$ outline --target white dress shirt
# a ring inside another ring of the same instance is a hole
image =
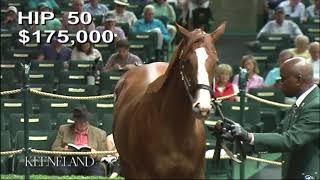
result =
[[[305,16],[305,5],[301,2],[299,2],[296,6],[292,7],[290,4],[289,0],[287,0],[282,2],[278,5],[278,6],[283,8],[285,13],[285,15],[289,15],[291,17],[296,18],[294,17],[299,17],[301,21],[303,21]]]

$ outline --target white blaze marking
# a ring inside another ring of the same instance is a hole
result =
[[[208,57],[208,55],[206,52],[205,48],[201,47],[202,48],[198,48],[195,50],[198,62],[198,67],[197,78],[198,84],[202,84],[210,86],[209,85],[209,83],[208,74],[206,70],[205,64]],[[194,103],[194,105],[199,104],[200,111],[203,108],[211,108],[210,102],[211,96],[209,91],[204,89],[200,89],[197,91],[196,100]]]

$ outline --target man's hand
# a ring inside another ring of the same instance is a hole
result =
[[[249,143],[251,142],[252,138],[251,134],[246,131],[241,125],[227,118],[226,117],[225,121],[228,125],[228,126],[222,136],[226,139],[229,140],[233,141],[235,137],[239,137],[241,141],[243,141]]]

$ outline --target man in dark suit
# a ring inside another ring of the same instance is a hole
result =
[[[255,151],[283,152],[282,176],[286,179],[303,179],[308,178],[319,179],[320,169],[320,151],[319,147],[320,135],[320,91],[318,86],[313,83],[313,68],[311,63],[306,62],[306,59],[296,57],[287,60],[280,66],[281,82],[281,88],[285,95],[289,97],[297,97],[297,100],[288,113],[288,114],[283,121],[282,133],[249,133],[237,123],[231,121],[231,128],[223,135],[226,137],[239,137],[241,141],[254,145]]]

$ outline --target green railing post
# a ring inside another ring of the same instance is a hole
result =
[[[23,76],[24,74],[23,81],[23,90],[22,88],[24,103],[23,105],[24,109],[24,135],[25,161],[28,159],[30,153],[29,144],[28,146],[29,136],[29,115],[28,108],[29,104],[28,100],[29,86],[29,78],[30,62],[28,65],[26,61],[23,65],[22,63],[23,71],[24,71]],[[26,161],[25,163],[25,179],[28,180],[30,179],[30,172],[29,165],[28,167]]]
[[[245,116],[245,105],[246,89],[246,85],[248,77],[248,74],[246,69],[240,68],[239,79],[239,87],[240,105],[240,117],[239,121],[241,126],[245,125],[244,124]],[[240,165],[240,179],[245,179],[245,163],[244,165],[245,160],[243,160],[243,161]],[[242,159],[244,159],[243,157]]]

